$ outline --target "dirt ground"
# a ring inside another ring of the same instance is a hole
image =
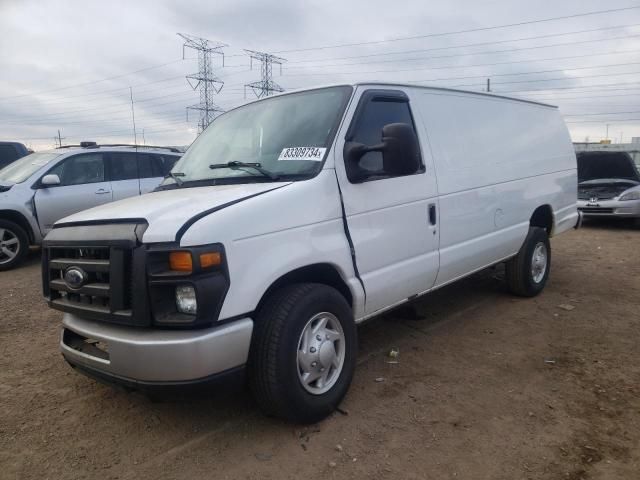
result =
[[[640,479],[640,228],[616,223],[592,224],[552,240],[553,258],[551,279],[544,293],[535,299],[513,298],[504,291],[502,268],[488,270],[432,294],[416,304],[361,327],[359,363],[351,389],[339,412],[316,426],[300,427],[261,416],[246,392],[221,388],[219,392],[158,401],[106,387],[72,371],[63,361],[57,346],[61,314],[47,308],[41,297],[38,253],[34,253],[25,267],[0,274],[0,478],[5,479],[185,479],[208,478],[232,479],[335,478],[412,479]],[[393,347],[400,348],[399,364],[389,364],[387,353]]]

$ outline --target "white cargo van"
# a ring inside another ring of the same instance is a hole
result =
[[[517,295],[534,296],[542,290],[550,273],[550,238],[578,225],[576,159],[570,138],[558,110],[552,106],[480,93],[401,85],[369,83],[304,90],[260,100],[220,115],[194,143],[155,193],[94,208],[59,221],[44,240],[43,289],[50,307],[64,311],[61,350],[69,364],[90,376],[139,389],[206,383],[246,372],[255,398],[265,411],[298,422],[314,422],[329,414],[346,394],[356,365],[357,324],[488,266],[505,261],[508,287]]]

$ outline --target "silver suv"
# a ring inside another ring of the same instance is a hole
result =
[[[180,151],[174,148],[133,146],[129,145],[98,145],[94,142],[83,142],[77,146],[70,146],[31,154],[0,170],[0,271],[10,269],[19,264],[26,254],[30,245],[39,245],[57,220],[77,212],[109,202],[149,192],[156,188],[181,156]]]

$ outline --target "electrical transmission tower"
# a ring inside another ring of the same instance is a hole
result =
[[[187,121],[189,110],[196,110],[200,112],[199,124],[199,132],[202,132],[213,120],[218,113],[225,111],[215,104],[213,100],[214,95],[218,94],[222,89],[224,82],[214,74],[212,66],[212,57],[214,54],[222,56],[223,67],[224,65],[224,52],[221,50],[228,45],[222,43],[210,41],[206,39],[186,34],[178,33],[179,36],[184,39],[183,50],[183,60],[184,56],[185,48],[190,48],[198,52],[198,59],[199,69],[198,73],[185,76],[187,81],[191,87],[195,90],[199,88],[200,100],[199,104],[187,107]]]
[[[267,53],[250,50],[244,50],[249,55],[251,68],[252,69],[254,60],[260,61],[261,67],[261,80],[254,82],[245,85],[245,99],[247,87],[251,88],[256,96],[260,98],[271,95],[275,92],[283,92],[284,90],[281,86],[275,83],[272,79],[273,64],[276,64],[280,66],[280,75],[282,72],[282,63],[287,60]]]

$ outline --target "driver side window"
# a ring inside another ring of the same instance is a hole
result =
[[[387,96],[383,94],[378,96],[369,95],[365,93],[363,97],[347,139],[350,142],[370,146],[379,144],[382,139],[382,130],[385,125],[396,123],[410,124],[415,133],[415,127],[407,99],[403,96]],[[398,176],[391,172],[387,172],[384,167],[383,154],[379,151],[374,151],[363,154],[357,165],[346,163],[345,165],[349,178],[373,180]]]

